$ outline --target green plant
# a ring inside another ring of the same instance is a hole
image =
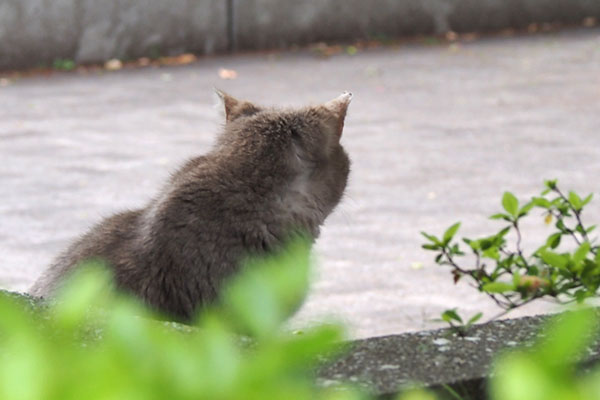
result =
[[[600,368],[596,367],[590,370],[585,371],[577,367],[577,363],[586,355],[589,346],[598,333],[598,315],[594,310],[586,309],[559,315],[543,330],[544,334],[533,347],[514,351],[503,355],[496,360],[490,384],[490,399],[495,400],[545,400],[549,399],[572,400],[600,400]]]
[[[64,59],[58,58],[53,61],[53,68],[57,70],[68,71],[75,69],[76,65],[75,61],[74,61],[70,59]]]
[[[592,194],[582,199],[578,194],[572,191],[565,195],[559,188],[555,180],[545,181],[545,190],[537,197],[522,205],[512,193],[506,191],[502,198],[503,212],[492,215],[490,219],[504,221],[504,226],[497,233],[476,239],[462,238],[471,253],[470,260],[454,237],[460,228],[460,222],[450,226],[440,238],[422,231],[427,241],[422,248],[436,253],[435,262],[440,265],[449,266],[455,283],[467,276],[477,289],[493,300],[503,311],[496,318],[539,298],[549,298],[563,304],[576,302],[581,304],[586,298],[597,296],[600,283],[600,254],[597,245],[589,236],[596,226],[586,226],[581,220],[583,209],[592,200]],[[554,229],[544,242],[529,254],[522,246],[521,222],[535,209],[542,210],[547,225],[554,222]],[[462,326],[464,321],[455,310],[446,310],[441,317],[452,326]],[[572,239],[572,246],[562,251],[558,249],[564,238]],[[514,244],[510,246],[506,238],[512,233],[515,239]]]
[[[309,246],[304,242],[297,242],[288,249],[275,257],[259,262],[253,261],[242,275],[232,281],[225,292],[222,304],[202,312],[195,327],[159,321],[141,305],[122,295],[108,290],[110,277],[106,270],[95,266],[73,277],[56,302],[46,307],[31,307],[6,295],[0,297],[0,398],[9,400],[132,399],[358,399],[360,394],[348,387],[326,388],[316,386],[314,372],[323,355],[338,351],[344,334],[338,325],[323,325],[305,329],[302,334],[293,334],[282,328],[282,324],[304,295],[309,279]]]

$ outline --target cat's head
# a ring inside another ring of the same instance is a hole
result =
[[[262,107],[247,101],[239,100],[220,91],[216,92],[222,100],[226,121],[224,132],[219,139],[219,147],[231,151],[249,162],[258,173],[265,173],[288,180],[318,200],[327,215],[339,201],[347,183],[350,161],[340,142],[347,110],[353,94],[346,92],[326,103],[294,109],[278,109]]]

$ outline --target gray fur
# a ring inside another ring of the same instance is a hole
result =
[[[218,92],[224,103],[227,121],[215,147],[208,154],[190,160],[170,178],[158,196],[142,209],[120,213],[102,221],[67,249],[31,288],[30,293],[37,296],[50,296],[70,272],[85,260],[102,259],[112,268],[117,287],[132,293],[157,310],[173,318],[188,320],[193,317],[198,308],[215,300],[224,281],[238,270],[243,257],[273,252],[296,232],[308,233],[314,240],[319,234],[319,228],[341,199],[349,172],[349,160],[339,141],[347,108],[352,96],[347,93],[325,104],[296,110],[279,110],[265,109]]]

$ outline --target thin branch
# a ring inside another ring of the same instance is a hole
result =
[[[559,187],[555,187],[554,190],[568,205],[571,210],[574,214],[577,221],[577,226],[575,227],[579,227],[581,228],[581,232],[580,233],[584,241],[590,242],[580,217],[580,210],[576,210],[571,203],[563,193],[557,188]]]

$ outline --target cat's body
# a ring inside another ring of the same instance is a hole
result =
[[[341,199],[349,172],[349,160],[339,141],[347,108],[351,95],[345,94],[323,105],[288,111],[265,110],[221,93],[228,121],[214,149],[206,155],[192,159],[174,174],[157,197],[142,209],[120,213],[102,221],[63,253],[29,291],[36,296],[49,296],[78,264],[89,259],[102,259],[112,268],[117,287],[132,293],[154,308],[175,318],[187,320],[193,317],[198,307],[209,303],[217,297],[223,281],[237,271],[244,257],[268,253],[279,248],[295,233],[302,232],[317,238],[321,224]]]

